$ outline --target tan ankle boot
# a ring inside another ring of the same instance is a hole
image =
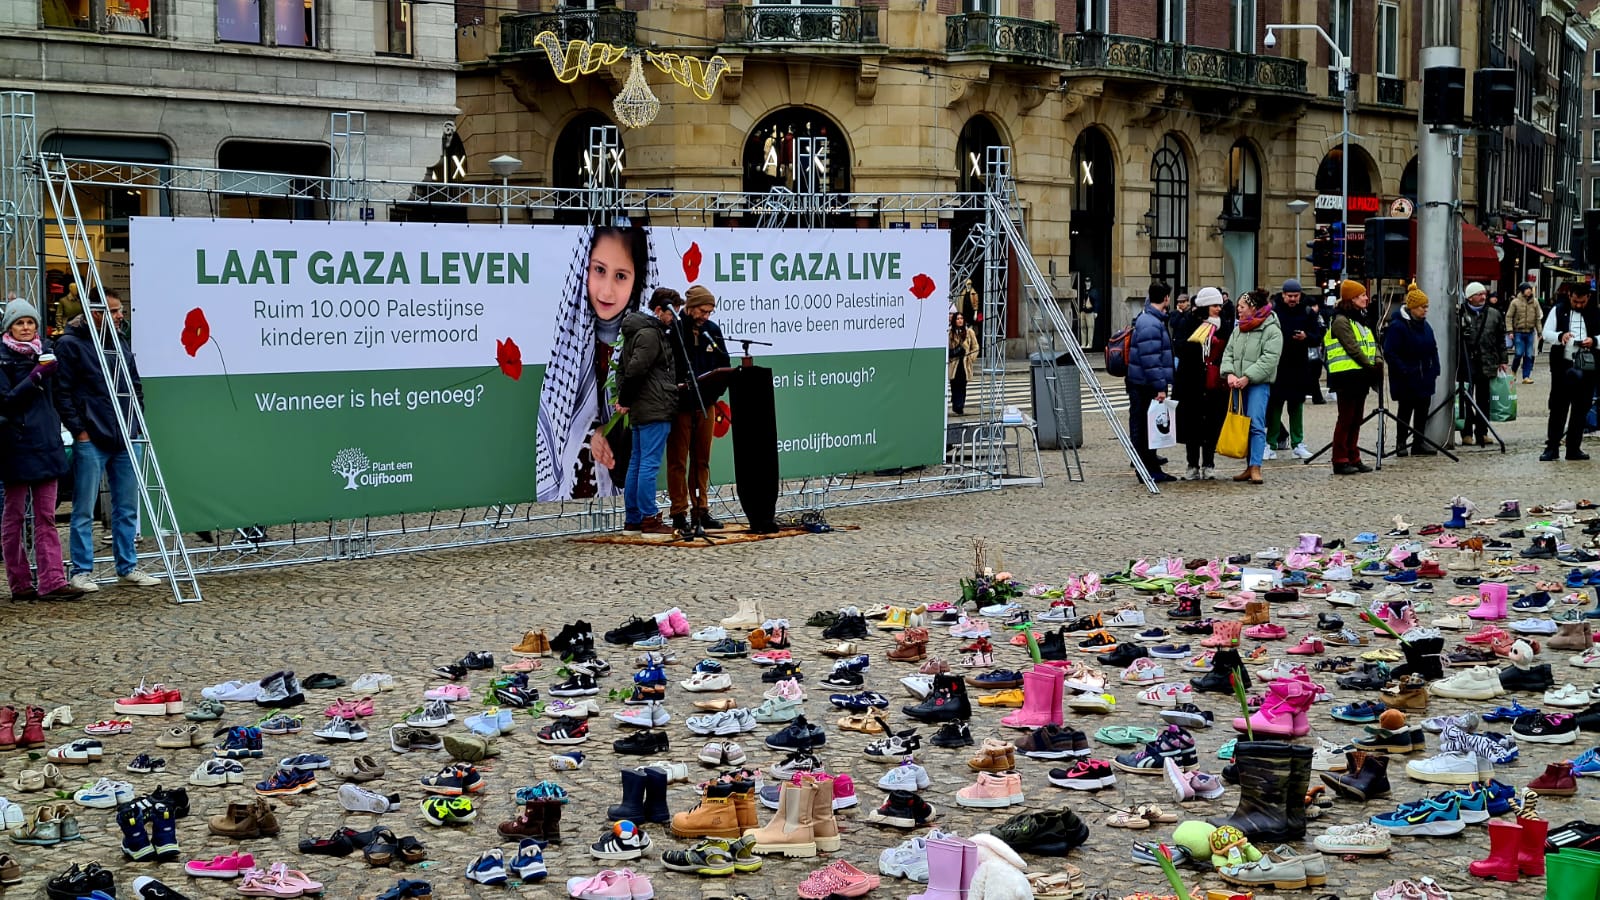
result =
[[[1270,623],[1270,605],[1265,601],[1248,601],[1244,613],[1242,621],[1244,625],[1253,625]]]
[[[896,645],[887,652],[887,658],[893,661],[918,662],[926,658],[926,642],[912,642],[908,641]]]
[[[779,808],[767,825],[749,832],[755,839],[754,853],[763,854],[780,854],[787,857],[809,858],[816,856],[817,850],[813,829],[813,812],[817,785],[800,786],[787,781],[780,788]]]
[[[748,790],[740,792],[735,792],[730,796],[737,816],[738,827],[741,835],[747,830],[754,830],[758,825],[755,790]]]
[[[814,840],[818,850],[822,852],[836,852],[841,848],[842,843],[833,805],[833,784],[831,778],[817,778],[813,776],[807,776],[802,779],[804,783],[813,785],[815,789],[812,810],[812,827]]]
[[[993,739],[986,739],[973,758],[969,760],[969,767],[975,771],[988,772],[1004,772],[1012,770],[1015,765],[1015,745]]]
[[[670,828],[675,835],[685,838],[713,837],[735,839],[740,836],[738,816],[732,796],[707,796],[703,797],[698,805],[689,811],[674,813]]]
[[[1579,622],[1558,622],[1558,633],[1547,640],[1547,646],[1553,649],[1572,650],[1583,650],[1592,645],[1592,632],[1590,620],[1577,621]]]

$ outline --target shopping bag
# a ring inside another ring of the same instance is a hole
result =
[[[1162,402],[1153,400],[1147,409],[1147,449],[1158,450],[1176,446],[1176,401],[1169,400]]]
[[[1513,421],[1517,418],[1518,402],[1516,383],[1509,373],[1504,372],[1496,375],[1491,384],[1491,398],[1490,421],[1495,422]]]
[[[1242,391],[1233,389],[1230,393],[1228,411],[1220,432],[1216,449],[1216,454],[1237,459],[1242,459],[1248,457],[1251,426],[1251,418],[1244,412],[1245,408]]]

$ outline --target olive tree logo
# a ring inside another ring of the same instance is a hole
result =
[[[358,448],[346,448],[338,452],[332,462],[331,469],[332,473],[346,478],[345,490],[358,490],[358,485],[356,479],[370,468],[370,461],[364,451]]]

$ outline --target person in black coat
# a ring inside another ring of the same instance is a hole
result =
[[[0,522],[0,551],[4,557],[8,584],[13,599],[78,599],[84,592],[70,586],[64,568],[60,538],[55,525],[57,480],[68,471],[59,418],[53,404],[54,380],[57,368],[52,346],[39,335],[39,313],[26,299],[16,299],[7,304],[0,328],[0,413],[6,418],[0,428],[0,480],[4,485],[4,504]],[[24,544],[28,501],[33,503],[34,548],[37,561],[37,589]]]
[[[1424,441],[1423,434],[1440,368],[1440,362],[1435,334],[1426,320],[1430,299],[1414,284],[1408,289],[1404,304],[1393,313],[1383,338],[1384,357],[1388,361],[1390,394],[1397,404],[1398,427],[1396,456],[1436,454]]]
[[[1191,310],[1186,314],[1174,317],[1174,352],[1177,362],[1173,380],[1173,394],[1179,405],[1177,415],[1177,439],[1185,445],[1187,458],[1186,480],[1208,480],[1214,477],[1215,449],[1227,408],[1229,392],[1220,371],[1220,359],[1232,326],[1222,315],[1222,294],[1216,288],[1206,287],[1197,292]],[[1210,324],[1211,335],[1203,344],[1189,340],[1201,326]]]
[[[1298,280],[1290,279],[1284,282],[1280,296],[1273,306],[1284,335],[1283,349],[1271,394],[1267,420],[1269,429],[1266,458],[1273,458],[1283,436],[1282,413],[1286,407],[1289,414],[1288,439],[1294,455],[1303,459],[1311,455],[1304,443],[1303,409],[1306,396],[1317,392],[1321,368],[1320,349],[1323,340],[1324,326],[1318,309],[1303,297],[1302,287]],[[1314,360],[1313,350],[1319,354]]]

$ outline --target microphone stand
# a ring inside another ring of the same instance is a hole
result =
[[[672,331],[682,355],[689,383],[693,390],[696,402],[696,411],[690,427],[698,429],[698,418],[705,416],[705,405],[699,387],[698,379],[692,367],[692,361],[682,335],[683,319],[682,314],[676,314]],[[680,539],[690,541],[698,539],[714,546],[716,542],[706,533],[698,517],[691,506],[690,512],[686,519],[688,523],[687,527],[679,530]],[[692,461],[693,452],[691,439],[690,453]],[[709,497],[707,501],[709,508]]]
[[[1493,436],[1502,453],[1507,452],[1507,446],[1493,425],[1489,414],[1478,405],[1470,388],[1476,368],[1475,360],[1466,339],[1467,312],[1458,306],[1457,311],[1456,354],[1462,364],[1456,367],[1457,374],[1455,387],[1429,414],[1430,419],[1450,405],[1453,399],[1462,412],[1463,426],[1470,425],[1465,411],[1470,407],[1478,416],[1488,433]],[[1463,446],[1467,443],[1463,437]]]

